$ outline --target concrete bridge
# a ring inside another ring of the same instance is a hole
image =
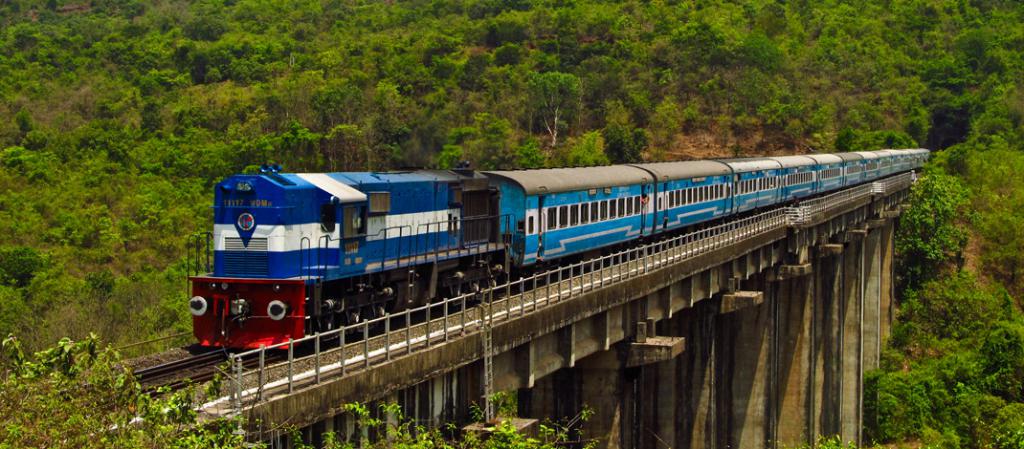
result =
[[[407,417],[425,425],[468,421],[470,404],[483,404],[486,392],[515,392],[520,417],[557,419],[576,415],[585,405],[595,412],[583,431],[602,448],[744,448],[789,446],[812,442],[820,435],[839,435],[844,441],[861,442],[863,372],[878,366],[880,349],[892,321],[893,236],[900,205],[907,197],[913,175],[907,173],[784,207],[451,299],[446,302],[298,341],[308,354],[275,364],[266,363],[266,351],[252,351],[235,357],[229,395],[204,404],[204,417],[245,416],[250,437],[288,446],[277,430],[284,424],[300,427],[307,442],[318,445],[324,431],[349,436],[360,431],[342,409],[344,403],[383,401],[401,403]]]

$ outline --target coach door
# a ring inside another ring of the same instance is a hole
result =
[[[651,202],[651,198],[655,196],[653,185],[649,184],[641,184],[641,211],[640,215],[641,219],[641,235],[651,235],[655,231],[653,223],[656,223],[656,218],[651,224],[648,215],[649,211],[654,207],[650,206]]]

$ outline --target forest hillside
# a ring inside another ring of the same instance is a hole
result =
[[[878,441],[922,441],[942,447],[1021,447],[1024,433],[1024,207],[1024,3],[1008,0],[771,1],[428,0],[404,1],[300,0],[7,0],[0,5],[0,333],[18,335],[26,351],[43,348],[66,336],[79,339],[93,332],[115,346],[189,330],[183,261],[186,236],[211,227],[212,185],[222,177],[276,161],[290,171],[379,170],[413,166],[448,167],[466,159],[478,168],[589,165],[629,161],[919,147],[936,151],[901,227],[901,316],[881,371],[868,376],[870,436]]]

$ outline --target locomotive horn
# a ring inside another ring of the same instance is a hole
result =
[[[192,315],[197,317],[204,315],[207,310],[207,302],[204,297],[199,296],[195,296],[190,299],[189,304],[189,308]]]
[[[267,313],[270,318],[276,321],[278,321],[284,318],[287,312],[287,307],[282,301],[278,300],[272,300],[268,305],[267,309]]]

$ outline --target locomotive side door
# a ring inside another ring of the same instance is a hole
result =
[[[497,228],[497,215],[492,211],[497,209],[497,192],[490,189],[485,179],[471,179],[462,181],[462,220],[463,244],[467,245],[481,243],[486,243],[492,241],[497,242],[499,230]]]

